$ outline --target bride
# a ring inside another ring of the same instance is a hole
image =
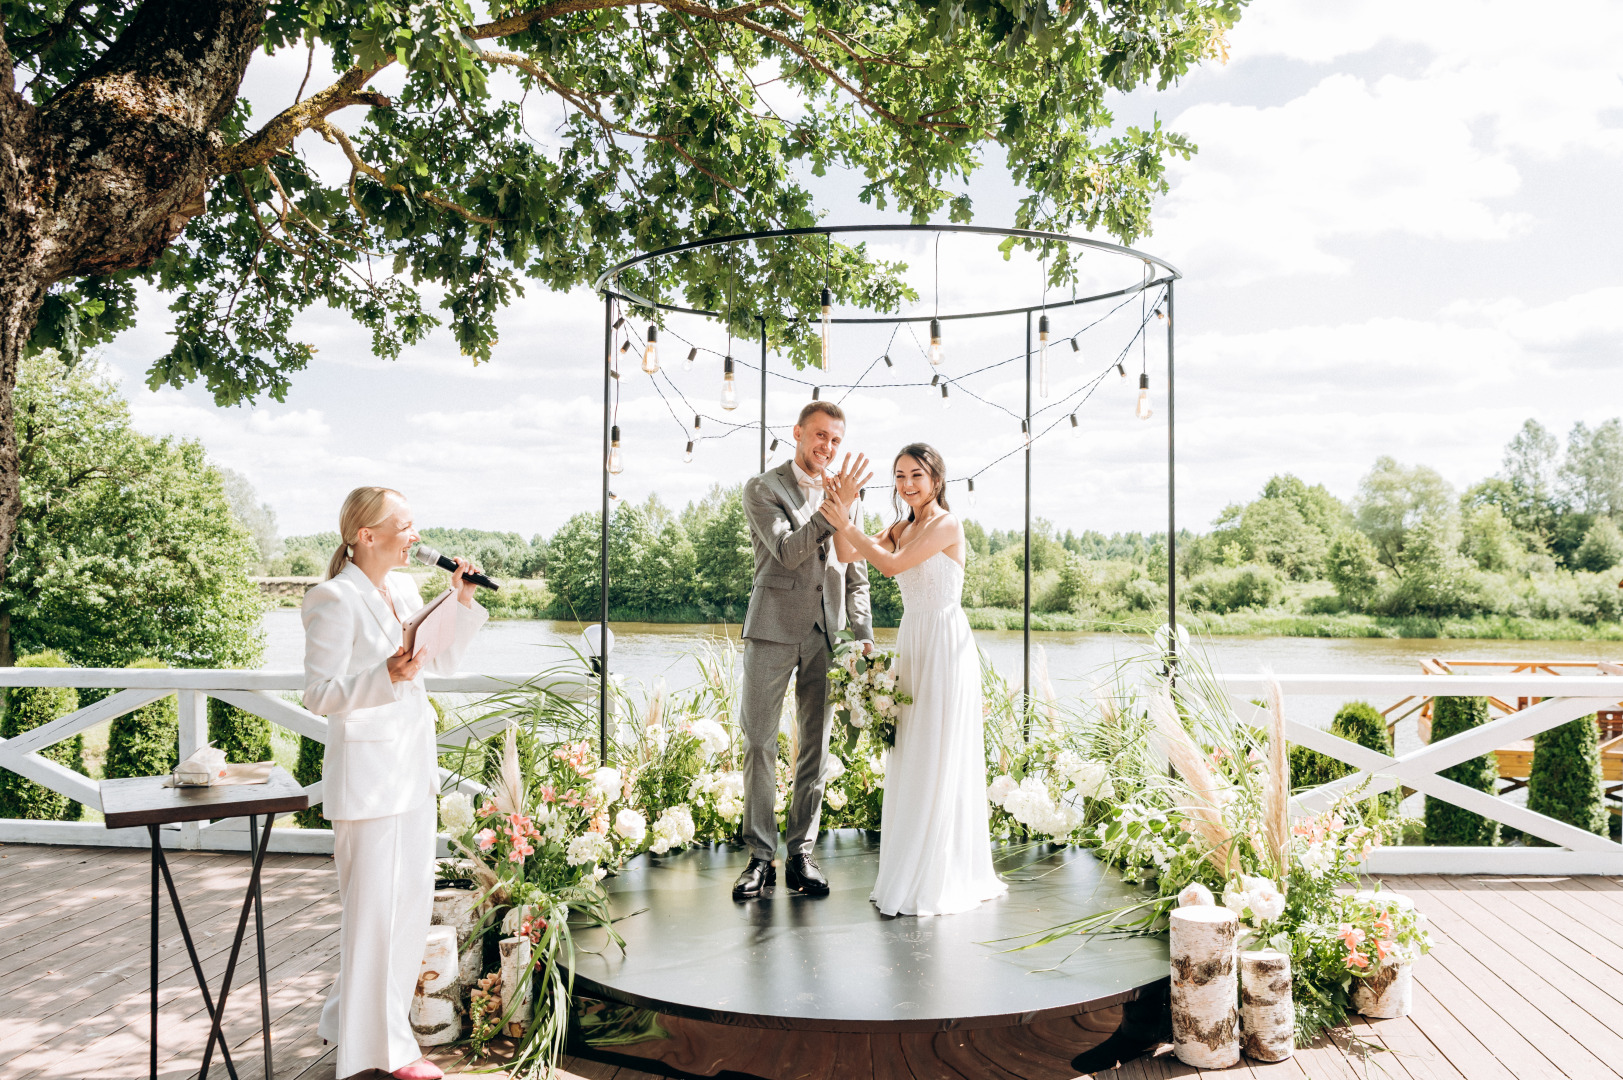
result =
[[[824,502],[824,515],[836,526],[835,549],[843,563],[864,559],[898,583],[905,607],[898,635],[898,680],[914,702],[902,708],[885,778],[879,871],[871,899],[885,915],[941,915],[965,911],[1007,890],[992,867],[987,812],[979,657],[961,602],[966,548],[962,525],[947,509],[944,460],[932,446],[918,442],[905,447],[894,461],[898,522],[871,539],[849,520],[838,500]],[[867,463],[860,458],[855,473],[863,472]]]

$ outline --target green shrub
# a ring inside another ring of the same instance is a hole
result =
[[[1356,701],[1344,704],[1334,717],[1329,729],[1331,733],[1367,748],[1390,755],[1392,748],[1385,718],[1368,702]],[[1319,786],[1350,774],[1356,770],[1346,763],[1302,746],[1292,745],[1289,749],[1292,785],[1296,789]],[[1402,794],[1396,792],[1382,798],[1382,806],[1394,812]]]
[[[1500,838],[1500,824],[1442,800],[1427,796],[1424,811],[1426,844],[1454,846],[1496,846]],[[1438,697],[1434,699],[1431,742],[1435,743],[1488,722],[1488,700],[1484,697]],[[1498,774],[1496,756],[1491,753],[1459,763],[1440,772],[1439,776],[1491,794],[1496,791]]]
[[[270,721],[216,698],[208,698],[208,733],[210,745],[224,752],[227,761],[233,763],[252,763],[270,760],[272,756],[272,735]]]
[[[178,707],[176,697],[171,694],[112,721],[104,773],[105,779],[160,775],[172,771],[178,760]],[[144,658],[126,666],[132,669],[160,669],[166,666],[160,661]]]
[[[299,751],[294,775],[299,784],[307,786],[316,782],[322,778],[324,744],[301,734],[299,741]],[[328,824],[323,817],[319,802],[295,813],[295,819],[301,828],[327,828]]]
[[[1571,561],[1577,569],[1594,572],[1604,572],[1610,570],[1623,560],[1623,533],[1610,517],[1600,516],[1595,519],[1575,552]]]
[[[1203,572],[1189,582],[1183,594],[1191,610],[1225,613],[1246,608],[1268,608],[1278,603],[1284,594],[1285,584],[1282,575],[1272,567],[1257,565],[1246,565],[1234,568],[1217,568]]]
[[[5,714],[0,724],[0,737],[12,738],[74,711],[79,707],[77,691],[70,687],[13,687],[4,690]],[[8,770],[0,769],[0,817],[39,820],[79,820],[83,813],[83,806],[65,796]],[[83,758],[83,737],[81,733],[41,750],[41,756],[81,773],[86,773]],[[37,668],[58,668],[70,666],[60,652],[49,651],[18,659],[15,666]]]
[[[1528,785],[1528,808],[1598,835],[1608,835],[1608,817],[1602,796],[1602,773],[1596,717],[1590,714],[1539,734],[1534,737],[1534,752]],[[1528,835],[1529,843],[1546,843]]]

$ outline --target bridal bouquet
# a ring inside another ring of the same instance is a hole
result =
[[[870,655],[864,656],[862,644],[842,634],[843,639],[834,652],[835,663],[828,675],[836,701],[835,717],[847,727],[847,742],[854,744],[862,731],[871,727],[873,735],[886,747],[895,744],[895,725],[901,706],[913,704],[913,698],[902,690],[895,675],[895,668],[898,658],[895,653],[875,651]]]

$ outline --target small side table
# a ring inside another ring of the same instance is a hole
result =
[[[255,912],[262,1020],[265,1077],[273,1077],[261,881],[261,867],[267,851],[275,815],[305,809],[309,802],[300,785],[283,768],[275,767],[266,784],[181,788],[164,787],[167,777],[140,777],[102,781],[100,792],[105,823],[108,829],[145,826],[151,838],[152,864],[151,909],[151,1078],[158,1077],[159,878],[164,882],[212,1024],[198,1080],[206,1080],[214,1044],[218,1041],[222,1058],[233,1080],[237,1074],[220,1028],[244,935],[250,908]],[[248,817],[252,870],[217,1003],[213,1001],[160,841],[160,827],[165,824],[242,816]]]

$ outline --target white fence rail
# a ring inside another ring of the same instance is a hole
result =
[[[1364,791],[1372,795],[1403,786],[1456,805],[1551,843],[1554,847],[1470,847],[1390,846],[1375,851],[1365,866],[1372,873],[1587,875],[1623,873],[1623,845],[1438,775],[1440,771],[1602,709],[1616,709],[1623,694],[1623,679],[1611,676],[1487,675],[1343,676],[1283,675],[1274,677],[1283,691],[1289,740],[1349,764],[1357,770],[1346,778],[1297,794],[1292,809],[1302,813],[1320,812],[1344,792],[1367,783]],[[1290,720],[1292,698],[1307,695],[1374,701],[1400,697],[1479,696],[1511,701],[1524,697],[1544,700],[1481,726],[1392,757],[1319,729]],[[1230,677],[1221,681],[1244,713],[1252,700],[1267,694],[1268,676]]]
[[[101,806],[97,782],[41,755],[40,751],[172,694],[177,696],[179,717],[178,752],[183,759],[208,740],[207,698],[214,697],[324,745],[328,737],[328,721],[282,698],[282,693],[303,691],[304,677],[300,671],[248,671],[205,669],[0,668],[0,687],[61,687],[115,689],[116,694],[7,740],[0,740],[0,766],[100,812]],[[109,830],[100,822],[38,821],[0,818],[0,842],[42,843],[87,846],[149,846],[145,828]],[[187,823],[162,830],[164,847],[219,850],[248,850],[245,819],[229,818],[213,823]],[[537,678],[533,673],[424,677],[431,693],[489,694],[512,689]],[[331,829],[274,829],[269,850],[287,853],[332,853]],[[439,735],[441,745],[457,745],[491,734],[492,724],[463,723]],[[585,676],[571,678],[548,675],[544,684],[557,693],[580,697],[597,695]],[[482,785],[441,768],[442,780],[470,792],[483,791]],[[320,781],[304,788],[313,806],[323,800]]]
[[[1623,874],[1623,845],[1442,777],[1440,771],[1601,709],[1616,708],[1623,697],[1623,677],[1526,675],[1440,676],[1282,675],[1275,677],[1285,694],[1288,739],[1355,767],[1352,776],[1297,794],[1292,805],[1300,814],[1320,811],[1342,793],[1365,783],[1368,795],[1405,787],[1447,801],[1551,843],[1554,847],[1386,847],[1372,854],[1367,867],[1371,872],[1461,874]],[[188,669],[0,668],[0,686],[62,686],[117,689],[108,698],[0,743],[1,766],[99,811],[97,782],[40,755],[48,747],[170,694],[179,695],[179,754],[186,756],[207,740],[207,698],[214,697],[324,744],[328,721],[284,700],[282,693],[302,691],[303,673]],[[1375,701],[1412,696],[1489,696],[1504,700],[1543,698],[1539,703],[1447,739],[1392,757],[1290,719],[1292,698],[1306,695]],[[0,819],[0,841],[105,846],[146,846],[143,829],[109,830],[97,823]],[[246,850],[246,835],[240,818],[209,824],[191,823],[163,831],[165,847]],[[426,677],[431,693],[487,694],[511,689],[535,678],[531,673]],[[320,854],[333,849],[330,829],[281,829],[272,833],[271,850]],[[1243,714],[1267,691],[1267,676],[1230,676],[1221,680]],[[569,696],[596,697],[585,675],[573,678],[548,677],[549,688]],[[476,724],[464,724],[440,735],[441,743],[454,745],[492,733]],[[482,790],[479,784],[441,769],[442,779],[471,792]],[[321,801],[321,783],[305,788],[313,805]]]

